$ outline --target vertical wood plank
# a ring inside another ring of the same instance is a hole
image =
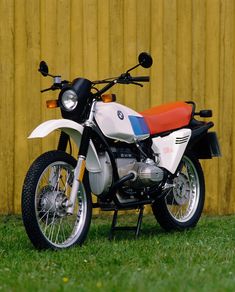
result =
[[[159,1],[152,0],[151,3],[151,54],[153,58],[153,64],[151,70],[150,88],[151,106],[160,105],[163,101],[163,57],[164,59],[163,52],[163,0],[157,0]]]
[[[57,60],[61,58],[57,50],[57,14],[55,13],[57,10],[57,0],[53,0],[49,1],[45,0],[40,0],[40,39],[41,45],[40,56],[40,60],[45,60],[49,67],[49,72],[52,74],[63,74],[64,72],[59,70],[57,63]],[[38,96],[41,100],[41,122],[48,120],[57,118],[59,115],[59,110],[50,110],[46,108],[46,100],[52,99],[56,99],[58,92],[53,92],[51,91],[43,93],[39,91]],[[45,152],[54,148],[56,144],[56,137],[58,136],[53,133],[47,137],[42,140],[42,152]],[[52,84],[53,81],[51,77],[44,77],[40,75],[41,80],[40,89],[49,88]]]
[[[204,107],[205,101],[205,63],[206,41],[206,2],[203,0],[199,0],[195,1],[192,1],[192,11],[193,9],[192,16],[192,100],[196,102],[199,109]]]
[[[150,37],[151,33],[150,24],[150,19],[151,12],[150,14],[151,5],[150,7],[151,1],[149,0],[137,0],[137,34],[136,38],[137,50],[137,55],[142,52],[150,52]],[[150,88],[149,83],[144,83],[144,87],[142,88],[140,87],[136,88],[137,108],[138,111],[142,111],[150,107]],[[149,75],[150,73],[150,69],[147,69],[140,67],[135,71],[137,71],[137,75]]]
[[[163,24],[164,22],[163,33],[164,37],[163,38],[164,53],[163,78],[163,94],[164,102],[170,102],[176,100],[176,58],[177,36],[177,0],[164,0],[164,17]]]
[[[124,42],[124,70],[126,70],[134,66],[137,62],[137,55],[138,55],[136,42],[137,26],[137,4],[136,0],[131,0],[129,1],[124,1],[124,36],[123,34]],[[136,100],[136,88],[137,87],[129,85],[131,86],[125,86],[123,87],[124,91],[124,99],[125,105],[134,109],[136,109],[137,108],[138,100]],[[136,71],[132,71],[135,72],[132,74],[136,74]]]
[[[218,117],[219,109],[219,102],[220,94],[219,90],[220,78],[220,48],[219,50],[220,42],[220,0],[208,0],[206,3],[206,51],[205,55],[206,61],[206,70],[205,74],[206,78],[205,89],[205,106],[208,108],[212,108],[214,115],[213,120],[215,124],[215,130],[218,130],[218,125],[219,121]],[[206,204],[206,210],[211,213],[218,213],[218,198],[216,195],[218,192],[218,159],[214,159],[211,161],[207,161],[205,164],[205,176],[207,189],[206,194],[207,199]]]
[[[62,74],[64,79],[69,80],[70,80],[70,44],[71,40],[70,35],[71,24],[70,19],[70,1],[64,0],[57,0],[56,13],[56,26],[57,24],[56,31],[56,41],[55,54],[57,55],[56,62],[57,67],[56,65],[57,72],[61,73]]]
[[[192,88],[192,5],[191,0],[178,0],[177,3],[177,68],[176,91],[176,99],[181,100],[191,100]]]
[[[231,207],[230,212],[233,213],[235,212],[235,200],[234,196],[235,182],[235,173],[234,169],[235,165],[235,157],[234,153],[235,143],[235,129],[234,122],[233,120],[232,129],[232,154],[230,154],[232,157],[233,158],[229,161],[232,161],[232,184],[230,192],[231,200]],[[235,66],[235,21],[233,21],[233,57],[231,61],[233,62],[233,66]],[[233,102],[232,106],[233,114],[234,117],[235,109],[235,88],[234,88],[233,89],[233,93],[232,98]],[[233,1],[233,20],[235,16],[235,4]],[[233,88],[235,83],[235,70],[233,70]]]
[[[109,14],[110,32],[109,36],[110,40],[110,72],[111,76],[119,76],[122,71],[123,73],[124,67],[124,43],[123,39],[124,21],[123,13],[124,5],[124,0],[109,0],[109,9],[110,13]],[[124,90],[123,85],[117,85],[111,90],[116,94],[118,102],[123,103],[124,101]]]
[[[14,50],[15,56],[15,88],[14,86],[15,94],[15,114],[14,112],[15,120],[15,140],[14,167],[15,171],[14,176],[14,180],[15,186],[19,186],[23,183],[21,181],[23,173],[26,173],[26,169],[29,164],[28,152],[27,131],[28,133],[27,117],[25,112],[25,108],[27,108],[27,100],[25,99],[26,93],[26,87],[21,85],[25,83],[26,67],[25,63],[26,55],[26,34],[25,23],[24,21],[26,17],[25,8],[25,1],[22,0],[21,3],[15,2],[15,46]],[[17,195],[16,187],[14,190],[14,211],[16,212],[19,205],[19,198]],[[21,166],[21,165],[23,165],[23,170]]]
[[[205,63],[206,41],[206,2],[203,0],[199,0],[195,1],[192,1],[192,76],[191,74],[192,80],[192,85],[191,100],[196,103],[197,111],[205,108]],[[206,195],[205,207],[209,203]],[[204,167],[204,161],[201,161],[202,167]]]
[[[232,202],[233,193],[232,188],[232,179],[233,165],[231,159],[231,153],[233,153],[233,144],[232,129],[231,125],[233,125],[233,100],[232,98],[234,90],[233,80],[234,64],[233,59],[234,37],[234,1],[225,0],[220,3],[221,10],[220,45],[220,87],[219,110],[219,128],[220,138],[223,143],[223,157],[218,161],[219,165],[218,187],[218,193],[220,194],[218,197],[218,209],[220,214],[230,213],[233,209]]]
[[[40,0],[36,0],[32,1],[28,0],[26,2],[26,7],[25,11],[26,15],[25,25],[26,33],[26,77],[26,84],[28,85],[26,88],[26,94],[25,98],[29,107],[27,112],[28,126],[28,133],[41,122],[41,103],[39,91],[40,87],[40,75],[38,71],[37,71],[40,58]],[[41,153],[41,141],[30,141],[28,144],[29,157],[30,161],[36,157]]]
[[[15,153],[14,166],[15,170],[14,177],[15,186],[14,191],[14,212],[20,212],[21,191],[24,178],[30,163],[41,153],[41,141],[27,141],[27,136],[41,121],[41,104],[39,92],[40,84],[40,78],[37,71],[40,53],[40,14],[39,1],[25,1],[15,1]]]
[[[0,67],[0,81],[1,91],[0,114],[0,166],[1,172],[0,183],[1,187],[0,204],[0,213],[11,213],[14,211],[13,200],[14,184],[13,180],[14,174],[14,1],[0,1],[0,60],[1,58]]]
[[[109,0],[98,0],[97,4],[98,18],[98,41],[97,39],[98,45],[98,54],[97,59],[98,57],[97,79],[104,79],[109,77],[110,71],[109,73],[110,66],[109,61],[110,63],[110,43],[109,39],[110,31],[110,23],[109,14],[110,10],[109,5]]]
[[[83,76],[84,70],[84,65],[83,58],[84,60],[83,44],[83,40],[84,36],[83,35],[84,31],[83,26],[83,1],[71,0],[71,18],[70,25],[71,33],[70,31],[71,36],[70,43],[71,65],[70,63],[71,69],[71,79],[75,79],[74,78]]]
[[[97,42],[97,36],[98,30],[97,25],[98,21],[97,16],[97,0],[85,0],[83,2],[84,16],[83,14],[84,28],[83,38],[84,46],[83,44],[84,58],[84,73],[86,78],[90,80],[97,80],[98,55],[97,51],[98,47]]]

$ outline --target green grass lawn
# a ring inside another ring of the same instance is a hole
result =
[[[107,240],[112,217],[106,215],[93,218],[90,232],[88,238],[83,246],[59,252],[51,251],[38,252],[33,248],[26,235],[20,217],[10,216],[0,216],[0,291],[235,291],[235,216],[217,217],[203,217],[195,229],[184,232],[165,233],[159,226],[152,215],[145,215],[143,220],[142,231],[138,240],[134,240],[133,232],[119,232],[113,241]],[[122,215],[121,221],[128,220],[129,226],[135,219],[135,215]]]

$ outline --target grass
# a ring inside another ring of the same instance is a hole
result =
[[[57,252],[51,251],[38,252],[32,246],[27,237],[20,217],[12,216],[0,216],[0,291],[7,291],[148,291],[235,291],[235,216],[217,217],[203,217],[195,229],[184,232],[167,233],[161,230],[152,215],[145,215],[143,221],[142,230],[139,240],[134,240],[133,232],[119,232],[113,241],[109,242],[108,237],[111,220],[110,216],[94,217],[88,239],[82,247],[76,247],[72,249]],[[127,220],[129,225],[135,220],[135,215],[122,215],[122,221]]]

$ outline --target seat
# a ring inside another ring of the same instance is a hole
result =
[[[165,104],[158,106],[154,107],[141,112],[150,130],[151,135],[157,134],[171,130],[183,127],[188,125],[191,119],[192,115],[192,106],[184,102],[174,102],[172,103]]]

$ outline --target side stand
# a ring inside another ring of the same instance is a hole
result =
[[[117,221],[118,209],[115,209],[113,216],[113,218],[110,232],[109,239],[110,240],[112,240],[114,236],[114,232],[120,230],[126,230],[135,231],[135,238],[137,239],[139,235],[142,222],[143,216],[144,207],[143,205],[139,207],[139,212],[137,224],[136,226],[115,226],[117,225]]]

